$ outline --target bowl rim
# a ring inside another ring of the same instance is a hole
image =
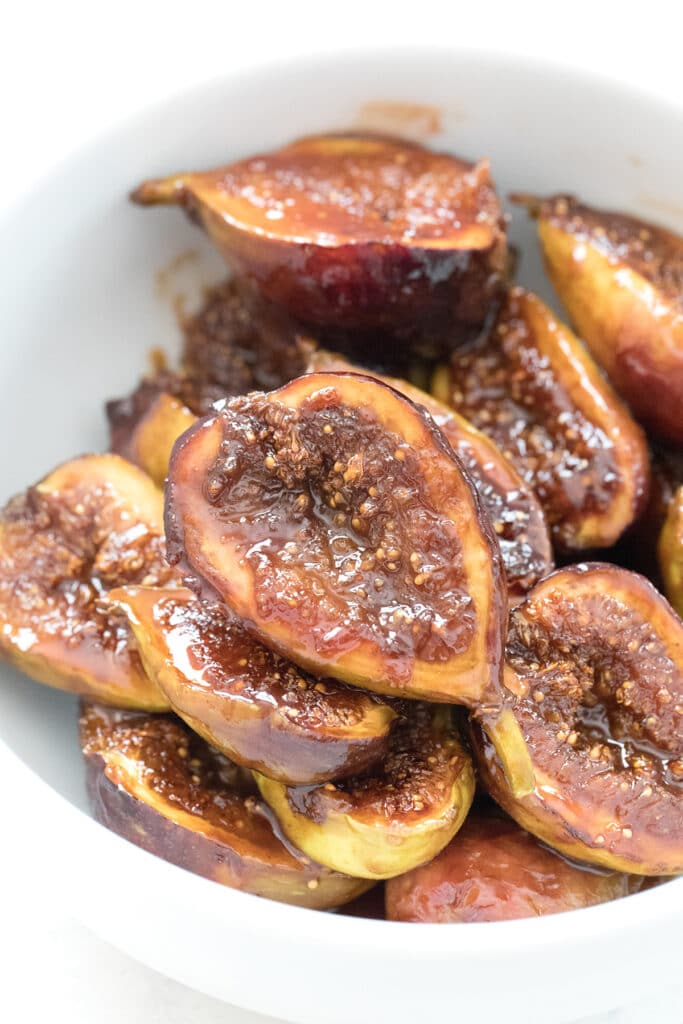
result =
[[[216,883],[150,854],[105,828],[50,785],[0,737],[0,773],[13,772],[32,799],[34,808],[59,824],[55,841],[72,849],[111,851],[136,881],[136,888],[173,889],[174,899],[187,907],[200,905],[229,924],[230,929],[243,928],[254,934],[295,933],[298,940],[374,954],[380,941],[384,952],[405,953],[408,923],[352,917],[339,913],[322,913],[261,898]],[[624,81],[615,75],[578,68],[566,61],[556,63],[545,58],[526,56],[511,50],[446,45],[407,45],[379,47],[373,44],[352,49],[330,47],[307,56],[289,56],[278,60],[264,59],[230,72],[211,75],[113,118],[43,167],[41,173],[0,200],[0,225],[4,227],[21,216],[22,208],[54,178],[62,176],[93,154],[103,142],[113,143],[117,136],[133,133],[174,102],[196,102],[203,94],[229,90],[245,81],[267,83],[305,65],[307,75],[333,62],[347,67],[355,62],[382,64],[408,60],[473,59],[487,74],[504,66],[505,73],[563,77],[582,88],[609,89],[630,105],[655,105],[669,117],[682,119],[683,103]],[[652,925],[683,917],[683,876],[660,886],[600,905],[543,917],[480,923],[467,930],[435,924],[420,924],[420,956],[451,957],[456,953],[487,957],[522,947],[526,953],[562,943],[564,947],[631,929],[634,924]],[[84,844],[75,844],[76,836],[81,836]],[[44,824],[41,818],[39,828],[44,836]]]

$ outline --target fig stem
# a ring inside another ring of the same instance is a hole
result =
[[[130,193],[130,198],[134,203],[142,205],[171,204],[181,204],[185,194],[186,181],[182,175],[173,177],[147,180]]]
[[[506,779],[515,798],[520,799],[534,792],[536,783],[533,763],[525,740],[514,713],[508,707],[494,717],[488,717],[482,720],[482,727],[489,737],[501,762]]]

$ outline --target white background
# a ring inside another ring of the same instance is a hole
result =
[[[0,209],[61,157],[144,102],[150,102],[186,85],[274,57],[325,49],[429,42],[514,51],[599,70],[683,102],[680,0],[670,2],[541,4],[518,2],[455,3],[343,2],[294,3],[204,2],[127,3],[21,3],[17,0],[0,17],[0,110],[1,114]],[[22,845],[22,820],[30,811],[5,778],[0,843],[0,1019],[8,1024],[29,1024],[50,1019],[51,1024],[121,1024],[255,1024],[266,1019],[228,1008],[168,981],[108,947],[71,920],[45,867],[50,855],[50,836],[39,851]],[[667,989],[650,1002],[589,1021],[593,1024],[682,1024],[683,988]],[[683,171],[683,139],[668,139],[666,144]]]

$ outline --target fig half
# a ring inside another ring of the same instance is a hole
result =
[[[165,559],[162,495],[146,474],[115,454],[84,456],[63,464],[40,482],[9,501],[0,514],[0,654],[38,682],[122,707],[167,710],[169,702],[145,674],[126,624],[100,607],[99,599],[114,586],[129,584],[173,585],[175,574]]]
[[[571,196],[559,195],[542,201],[537,209],[538,231],[549,276],[573,323],[638,419],[661,438],[673,444],[683,444],[683,237],[637,218],[587,207]]]
[[[510,708],[522,730],[534,766],[535,790],[521,799],[512,795],[500,760],[503,746],[473,728],[473,739],[483,783],[500,805],[522,826],[553,847],[580,860],[635,874],[665,875],[683,872],[683,622],[645,578],[612,565],[595,563],[561,569],[536,586],[510,616],[505,678]]]
[[[260,775],[255,775],[261,794],[274,812],[286,836],[312,858],[334,869],[360,877],[378,879],[393,877],[433,858],[450,840],[463,823],[473,799],[475,784],[472,764],[453,725],[451,708],[414,704],[407,718],[398,724],[392,736],[389,754],[383,763],[367,773],[337,782],[311,787],[289,787]]]
[[[294,784],[319,782],[363,771],[387,753],[390,730],[399,712],[385,700],[333,680],[317,680],[260,644],[222,606],[200,603],[189,590],[130,587],[110,591],[106,601],[125,613],[132,628],[145,669],[169,701],[173,710],[196,732],[236,762],[274,778]]]
[[[489,438],[456,412],[424,391],[404,380],[372,373],[374,377],[393,387],[426,410],[444,435],[468,473],[494,529],[501,553],[510,599],[516,602],[537,582],[553,569],[553,559],[550,537],[541,506],[533,491],[509,461]],[[307,368],[309,372],[346,372],[359,370],[341,356],[322,349],[311,351]]]
[[[446,154],[432,152],[410,141],[380,136],[343,134],[306,137],[275,151],[212,170],[144,182],[131,196],[138,204],[179,204],[206,230],[232,268],[252,279],[263,295],[306,323],[342,327],[402,326],[407,321],[436,323],[447,320],[474,327],[482,324],[506,270],[507,259],[503,217],[486,161],[473,165]]]
[[[367,883],[320,867],[280,839],[269,814],[256,795],[247,775],[172,716],[159,716],[88,705],[81,710],[80,735],[86,767],[87,790],[93,814],[99,822],[131,842],[179,866],[227,886],[283,902],[319,909],[331,908],[348,902],[367,889]]]
[[[497,444],[541,500],[555,545],[565,552],[612,546],[643,509],[649,484],[649,459],[644,435],[579,341],[536,296],[517,287],[510,292],[491,333],[472,345],[455,351],[450,366],[437,368],[432,386],[436,397],[452,406]]]
[[[271,393],[237,397],[182,436],[174,448],[168,481],[166,519],[170,559],[181,563],[203,595],[218,597],[271,647],[317,675],[329,675],[380,693],[477,705],[498,700],[505,602],[500,555],[490,526],[453,452],[431,419],[410,401],[379,381],[356,374],[308,374]]]
[[[622,873],[597,871],[574,864],[541,844],[511,820],[497,816],[472,813],[456,836],[434,860],[387,882],[385,887],[386,915],[389,920],[434,923],[462,923],[507,920],[546,915],[595,905],[625,896],[637,890],[642,880]]]
[[[673,606],[683,619],[683,484],[675,493],[669,505],[666,519],[660,536],[658,550],[659,564],[667,595]]]

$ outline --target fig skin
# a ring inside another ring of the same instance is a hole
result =
[[[407,140],[375,135],[342,134],[310,136],[275,151],[205,172],[189,173],[145,182],[131,194],[137,204],[178,204],[206,231],[234,271],[248,277],[267,298],[306,324],[344,328],[373,328],[451,322],[470,328],[482,325],[508,267],[503,216],[486,160],[473,165],[446,154],[433,152]]]
[[[456,836],[434,860],[387,882],[385,888],[386,914],[387,920],[432,923],[465,923],[508,920],[547,915],[595,905],[625,896],[637,890],[642,880],[617,872],[606,873],[574,864],[543,845],[509,819],[472,813]]]
[[[314,860],[336,870],[368,879],[388,879],[432,859],[450,840],[464,822],[474,797],[475,783],[471,759],[460,741],[449,707],[415,703],[408,717],[398,724],[392,735],[390,751],[384,762],[367,773],[331,784],[305,787],[289,787],[254,773],[261,794],[274,812],[285,835]]]
[[[500,806],[524,828],[559,851],[583,861],[634,874],[669,875],[683,872],[683,622],[645,578],[609,564],[593,563],[559,570],[540,583],[510,615],[504,682],[508,693],[507,709],[516,717],[534,766],[535,790],[521,799],[510,792],[495,744],[474,725],[471,733],[481,781]]]
[[[683,443],[683,237],[634,217],[588,207],[571,196],[561,195],[543,200],[538,207],[538,232],[549,277],[577,330],[639,421],[660,438],[675,445]]]
[[[328,675],[379,693],[480,706],[482,700],[493,705],[500,699],[500,671],[506,601],[500,556],[492,531],[467,478],[442,434],[422,410],[381,382],[356,374],[309,374],[272,393],[235,399],[180,437],[173,451],[166,495],[166,527],[171,561],[180,563],[193,589],[222,601],[269,646],[316,675]]]
[[[130,587],[109,592],[107,602],[126,614],[147,674],[166,696],[173,710],[198,734],[236,763],[291,784],[307,784],[358,773],[382,759],[388,749],[390,731],[401,709],[378,697],[329,679],[322,681],[308,675],[260,644],[221,606],[201,604],[189,590]]]
[[[128,459],[147,473],[158,487],[162,488],[167,475],[171,452],[176,439],[194,424],[197,418],[181,401],[165,392],[161,392],[151,403],[149,407],[134,427],[127,443],[125,455]]]
[[[115,711],[96,705],[83,706],[80,721],[80,736],[86,768],[87,795],[96,820],[127,840],[172,863],[224,885],[278,901],[316,909],[330,909],[350,901],[367,889],[367,883],[316,865],[280,838],[271,816],[259,800],[247,775],[175,718],[128,711]]]
[[[463,417],[419,388],[404,380],[360,370],[341,356],[322,349],[311,351],[307,367],[308,372],[363,372],[387,384],[427,411],[449,443],[467,472],[492,523],[501,553],[510,601],[516,603],[536,583],[554,568],[550,536],[541,506],[533,491],[510,462],[490,439]]]
[[[126,624],[99,606],[99,599],[114,586],[141,583],[172,586],[177,576],[166,561],[163,531],[163,496],[146,474],[115,454],[82,456],[61,465],[40,482],[10,500],[0,514],[0,655],[32,678],[47,685],[118,706],[164,712],[170,706],[161,692],[146,676]]]
[[[658,548],[659,563],[667,597],[680,616],[683,618],[683,485],[676,490],[668,509],[667,516],[660,536]]]
[[[545,512],[557,551],[568,553],[612,546],[644,509],[649,489],[649,457],[644,435],[580,342],[535,295],[517,287],[509,292],[492,331],[473,345],[454,352],[450,366],[437,368],[432,385],[436,397],[454,408],[492,438],[530,486],[534,488]]]

